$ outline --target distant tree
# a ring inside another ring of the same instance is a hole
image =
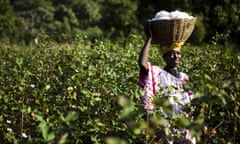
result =
[[[82,1],[74,0],[69,1],[57,0],[53,0],[53,4],[57,7],[57,11],[55,13],[55,17],[58,21],[64,18],[65,20],[68,19],[69,23],[69,27],[70,29],[71,27],[72,31],[71,33],[80,32],[84,33],[89,36],[88,37],[89,39],[93,39],[99,37],[101,37],[101,30],[98,26],[98,24],[102,16],[100,12],[101,8],[100,1],[90,0],[80,0]],[[65,8],[65,12],[63,12],[63,5]]]
[[[69,40],[72,36],[73,31],[74,33],[75,28],[77,28],[79,23],[77,18],[75,14],[72,10],[72,9],[62,4],[60,4],[55,6],[54,16],[53,17],[54,19],[50,24],[46,25],[45,30],[48,35],[50,35],[56,40],[60,42],[63,42]]]
[[[25,27],[26,32],[25,39],[26,43],[29,43],[36,39],[38,35],[41,31],[44,31],[45,27],[54,22],[54,13],[55,9],[50,1],[42,0],[28,1],[30,0],[12,0],[12,4],[14,8],[14,12],[15,12],[17,16],[21,18],[23,23]]]
[[[10,42],[15,42],[21,39],[21,38],[23,34],[23,30],[22,32],[23,26],[19,18],[16,17],[13,11],[13,7],[11,5],[9,0],[0,0],[0,34],[1,40],[6,40]]]
[[[212,38],[217,33],[222,35],[221,39],[219,42],[223,44],[227,43],[231,43],[240,44],[239,40],[238,39],[240,35],[240,24],[239,26],[240,20],[240,11],[239,13],[240,5],[240,1],[238,0],[217,0],[219,1],[213,0],[207,0],[209,1],[203,0],[189,0],[191,4],[193,12],[196,14],[203,15],[202,20],[206,30],[207,31],[205,39],[205,42],[209,42]]]
[[[127,39],[130,33],[131,33],[138,28],[139,24],[136,14],[138,1],[134,0],[128,1],[130,0],[106,0],[102,2],[104,9],[101,10],[102,17],[101,21],[100,26],[110,39],[120,42],[126,42]]]
[[[155,13],[161,10],[166,10],[170,11],[177,10],[185,11],[199,18],[194,32],[190,40],[196,44],[204,42],[208,42],[218,33],[222,35],[220,43],[224,44],[229,43],[233,43],[240,44],[238,39],[240,36],[240,10],[240,1],[238,0],[185,0],[171,0],[167,1],[163,0],[150,0],[146,1],[140,0],[61,0],[0,0],[0,33],[1,39],[8,38],[16,41],[24,39],[26,43],[31,43],[33,40],[38,38],[39,33],[44,32],[54,39],[60,41],[68,41],[76,33],[80,32],[88,35],[90,39],[101,38],[107,38],[118,43],[126,43],[130,34],[132,33],[139,34],[143,34],[143,27],[145,20],[153,17]]]

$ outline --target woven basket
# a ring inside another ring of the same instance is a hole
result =
[[[152,42],[154,44],[158,44],[162,46],[170,46],[172,43],[177,42],[184,42],[189,38],[193,31],[196,23],[197,18],[194,18],[190,19],[178,19],[166,20],[162,20],[152,21],[151,23],[152,37],[153,35]]]

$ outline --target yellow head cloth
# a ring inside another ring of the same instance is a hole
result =
[[[173,50],[176,51],[180,51],[180,50],[182,47],[184,43],[185,42],[175,42],[170,45],[172,46],[164,46],[160,48],[162,53],[163,54],[164,54],[169,51]]]

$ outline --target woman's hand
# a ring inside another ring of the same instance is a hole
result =
[[[152,38],[151,24],[151,20],[149,19],[148,19],[145,24],[144,31],[145,29],[145,34],[147,38],[147,39]]]

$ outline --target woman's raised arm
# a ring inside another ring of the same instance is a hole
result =
[[[138,63],[140,68],[140,72],[141,72],[147,75],[148,73],[148,56],[150,45],[151,47],[152,33],[150,27],[151,22],[149,21],[151,20],[148,20],[145,25],[145,33],[147,38],[143,47],[140,53]]]

